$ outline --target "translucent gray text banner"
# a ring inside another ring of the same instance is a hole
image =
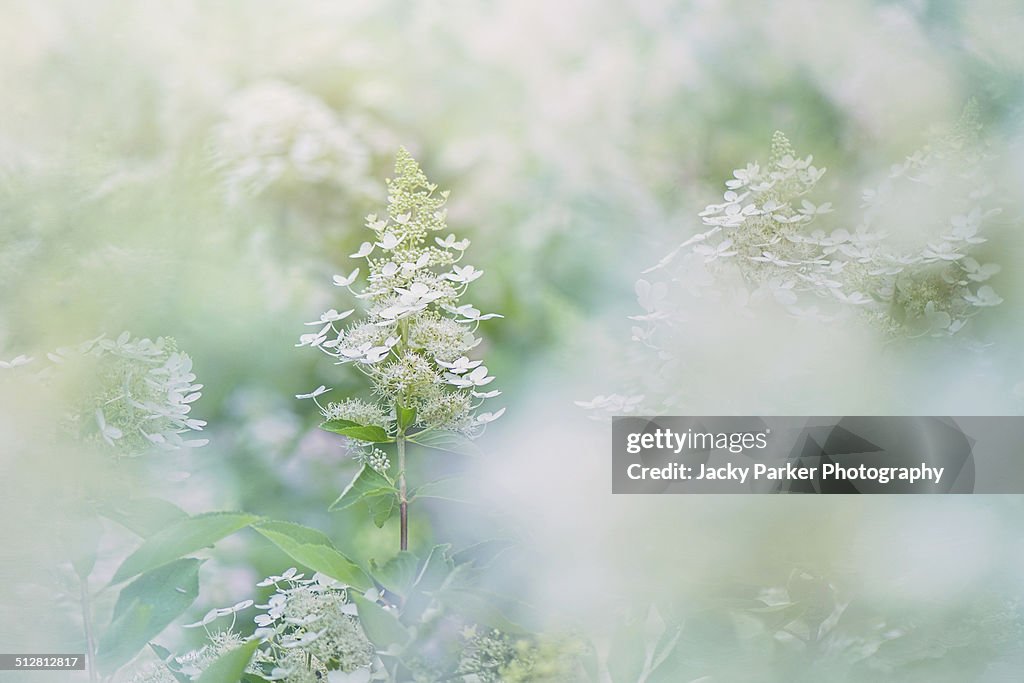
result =
[[[976,417],[876,416],[814,417],[739,417],[625,416],[613,418],[613,493],[634,494],[689,493],[919,494],[958,493],[1024,493],[1024,416]]]

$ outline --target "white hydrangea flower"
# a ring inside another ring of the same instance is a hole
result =
[[[341,120],[327,104],[312,94],[280,81],[265,81],[249,86],[232,96],[225,107],[223,121],[212,131],[211,146],[215,164],[223,172],[229,196],[257,195],[272,187],[295,183],[306,185],[326,185],[348,194],[369,193],[368,174],[370,163],[370,151],[355,129]]]
[[[174,340],[163,338],[155,340],[134,338],[126,331],[115,339],[102,336],[71,348],[60,349],[46,355],[53,364],[48,372],[80,378],[93,378],[77,400],[77,407],[66,416],[67,427],[78,435],[104,443],[121,456],[138,456],[157,447],[169,450],[200,447],[208,443],[207,439],[186,439],[181,435],[203,430],[207,422],[191,417],[192,404],[201,397],[202,384],[197,384],[190,357],[177,350]]]
[[[34,359],[26,355],[21,354],[8,361],[4,361],[0,360],[0,369],[10,369],[29,364]],[[57,361],[57,362],[61,362],[62,359]]]
[[[475,436],[489,420],[481,422],[474,413],[483,400],[496,394],[481,394],[473,390],[492,381],[480,359],[471,360],[467,354],[481,341],[475,334],[477,324],[500,315],[483,313],[461,300],[470,284],[483,275],[483,271],[458,263],[469,243],[450,234],[442,239],[431,234],[447,229],[444,205],[448,197],[427,180],[413,158],[403,149],[397,155],[394,178],[388,181],[388,213],[369,215],[365,226],[375,234],[350,256],[364,264],[346,276],[335,276],[334,283],[350,289],[355,297],[364,302],[365,317],[343,327],[337,324],[353,312],[331,309],[310,325],[322,325],[316,332],[302,335],[297,346],[315,346],[341,364],[352,363],[369,377],[380,400],[371,423],[393,433],[396,429],[396,405],[416,410],[415,429],[448,429]],[[324,406],[325,418],[350,411],[355,407],[347,403]],[[361,269],[366,269],[366,286],[361,290],[352,288]]]
[[[976,112],[969,106],[958,126],[891,169],[879,186],[865,191],[862,211],[852,216],[810,196],[826,170],[813,165],[812,157],[799,157],[782,132],[774,135],[768,163],[752,163],[734,171],[720,202],[710,204],[697,215],[708,229],[684,240],[644,273],[636,285],[640,314],[628,316],[636,322],[630,337],[648,351],[631,357],[644,379],[635,386],[657,399],[642,409],[656,414],[671,406],[680,390],[659,380],[673,375],[664,368],[684,361],[692,301],[702,297],[735,304],[734,315],[751,316],[753,305],[778,308],[803,323],[866,320],[891,338],[947,337],[961,332],[973,316],[1004,301],[987,281],[1001,273],[999,263],[981,263],[971,250],[987,241],[983,230],[1002,208],[988,204],[998,196],[985,172],[986,154],[980,140]],[[921,234],[897,239],[892,236],[905,222],[907,199],[950,210],[923,221]],[[618,393],[579,403],[595,416],[625,414],[635,408]],[[651,365],[650,352],[654,351],[657,362]]]

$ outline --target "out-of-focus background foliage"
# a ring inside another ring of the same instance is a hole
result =
[[[366,236],[362,217],[383,209],[384,185],[397,146],[406,145],[438,185],[451,189],[450,226],[473,241],[467,260],[488,273],[472,289],[473,304],[507,317],[484,325],[482,354],[503,388],[509,413],[484,439],[485,462],[471,467],[478,508],[424,504],[413,512],[413,548],[505,534],[522,542],[500,578],[561,623],[597,624],[597,639],[608,638],[639,603],[660,605],[662,619],[686,624],[677,680],[786,680],[811,666],[776,656],[751,620],[718,609],[711,618],[696,606],[712,582],[735,600],[784,589],[796,570],[841,587],[894,629],[925,628],[938,635],[888,663],[919,667],[899,680],[1011,680],[1019,670],[1022,512],[1018,499],[848,500],[609,498],[606,434],[571,401],[614,390],[639,273],[700,226],[695,212],[718,197],[733,169],[765,156],[772,131],[785,130],[798,150],[830,169],[823,184],[837,201],[855,207],[872,174],[921,146],[928,127],[955,121],[968,98],[976,98],[1009,196],[995,250],[1000,254],[1003,304],[986,323],[988,350],[950,348],[909,371],[883,358],[893,385],[866,390],[838,354],[820,381],[802,374],[778,402],[764,381],[722,368],[723,386],[737,411],[768,414],[781,405],[827,414],[852,407],[914,412],[918,395],[929,395],[928,413],[1020,412],[1024,379],[1019,188],[1024,187],[1024,12],[1014,0],[618,2],[255,2],[2,2],[0,17],[0,361],[25,353],[41,364],[48,350],[127,330],[140,337],[172,337],[192,358],[204,394],[193,411],[208,422],[208,447],[132,462],[136,485],[193,511],[239,509],[319,527],[352,556],[385,559],[395,551],[396,528],[377,529],[365,516],[325,512],[354,470],[336,436],[316,431],[317,411],[292,397],[326,383],[336,396],[367,391],[358,374],[294,345],[306,321],[348,301],[330,282]],[[59,591],[32,592],[21,579],[58,572],[51,533],[74,515],[48,480],[99,477],[72,453],[44,449],[33,438],[58,409],[39,393],[29,365],[0,371],[0,480],[5,488],[0,570],[5,586],[0,651],[80,649],[80,621]],[[204,568],[197,612],[248,597],[256,580],[288,567],[284,556],[244,534],[221,543]],[[812,680],[844,680],[850,648],[872,646],[858,632],[817,657]],[[805,359],[744,340],[724,340],[743,354],[758,352],[767,375],[782,383]],[[108,529],[109,557],[108,576],[123,555]],[[174,645],[185,637],[174,628],[163,640]]]

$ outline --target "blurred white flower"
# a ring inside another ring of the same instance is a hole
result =
[[[0,369],[9,369],[29,364],[33,360],[31,357],[21,354],[9,361],[0,360]],[[64,360],[59,356],[57,356],[57,362],[61,362]],[[50,359],[54,361],[54,358]]]
[[[964,270],[966,275],[970,280],[978,282],[984,282],[1001,271],[1001,266],[993,263],[981,264],[975,259],[971,257],[967,257],[960,261],[960,265]]]
[[[351,126],[347,125],[319,98],[294,86],[278,81],[265,81],[248,87],[233,95],[226,105],[222,122],[214,128],[210,143],[215,164],[223,173],[230,197],[236,199],[245,194],[257,195],[274,186],[285,186],[290,182],[305,185],[327,184],[341,193],[361,195],[369,192],[369,149]]]
[[[694,247],[694,252],[704,257],[704,262],[709,263],[718,259],[736,255],[738,252],[731,249],[733,242],[731,239],[726,239],[716,245],[708,245],[700,244]]]
[[[819,205],[816,205],[805,199],[801,203],[800,213],[809,216],[821,215],[826,214],[834,212],[833,211],[831,202],[826,202]]]
[[[643,403],[645,395],[628,395],[612,394],[607,396],[599,395],[588,401],[575,401],[576,405],[592,412],[591,418],[600,419],[617,415],[626,415],[635,413]]]
[[[843,303],[860,306],[872,303],[873,300],[868,296],[859,291],[855,291],[848,294],[838,289],[833,289],[832,291],[835,297]]]
[[[507,409],[503,407],[497,411],[480,413],[476,418],[477,424],[484,425],[495,421],[501,417]]]
[[[964,258],[965,254],[959,252],[957,247],[946,240],[937,244],[929,244],[922,252],[922,256],[927,260],[934,260],[955,261]]]
[[[114,445],[114,440],[123,438],[123,432],[112,425],[107,424],[102,410],[97,408],[95,415],[98,428],[101,436],[110,445]]]
[[[1003,300],[990,285],[983,285],[974,293],[965,293],[963,296],[964,299],[973,305],[979,307],[989,307],[1001,304]]]

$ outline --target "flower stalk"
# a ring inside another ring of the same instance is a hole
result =
[[[400,550],[404,551],[408,550],[408,500],[406,474],[406,439],[404,433],[400,432],[396,438],[396,445],[398,457],[398,477],[400,520]]]

